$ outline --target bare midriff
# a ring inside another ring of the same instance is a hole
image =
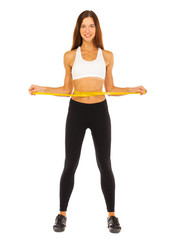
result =
[[[102,88],[103,88],[104,81],[102,78],[96,77],[84,77],[86,78],[82,78],[73,80],[73,83],[74,91],[72,94],[76,93],[75,92],[75,91],[84,92],[102,92]],[[104,101],[106,99],[105,95],[100,95],[98,96],[79,97],[75,97],[73,95],[71,98],[76,101],[78,102],[91,104],[92,103],[96,103]]]

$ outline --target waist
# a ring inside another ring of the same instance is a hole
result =
[[[70,104],[80,106],[89,107],[93,106],[91,107],[96,106],[98,106],[107,105],[107,101],[106,98],[102,101],[98,102],[90,103],[81,102],[73,99],[74,98],[70,98]]]
[[[82,96],[76,97],[72,96],[71,99],[78,102],[86,104],[93,104],[101,102],[105,100],[106,99],[105,95],[100,95],[102,96],[88,96],[84,97]]]

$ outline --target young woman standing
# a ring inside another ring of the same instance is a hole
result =
[[[79,162],[82,143],[85,135],[86,129],[90,128],[95,148],[97,164],[101,175],[101,186],[108,212],[107,222],[107,226],[112,233],[118,233],[121,229],[118,219],[115,215],[115,181],[111,166],[110,150],[111,146],[111,122],[107,102],[105,95],[95,95],[97,96],[80,97],[72,96],[70,99],[68,113],[66,121],[65,144],[66,155],[64,168],[60,180],[60,213],[56,216],[55,223],[53,227],[54,231],[60,232],[65,230],[67,217],[66,214],[68,204],[74,185],[74,175]],[[30,94],[34,95],[34,92],[61,93],[71,94],[74,88],[74,93],[78,92],[101,92],[104,85],[107,92],[140,92],[141,95],[146,93],[146,89],[142,86],[130,88],[121,88],[114,86],[112,72],[113,65],[114,61],[112,52],[105,50],[103,45],[101,28],[96,14],[92,11],[86,10],[79,15],[74,31],[72,48],[64,54],[64,64],[66,73],[64,82],[64,86],[55,88],[32,85],[29,89]]]

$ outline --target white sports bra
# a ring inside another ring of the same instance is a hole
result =
[[[97,57],[95,60],[91,61],[84,60],[82,57],[81,52],[80,46],[79,46],[76,51],[76,55],[74,63],[72,67],[72,74],[73,80],[86,77],[99,77],[103,79],[104,81],[106,72],[106,66],[102,52],[102,48],[98,48],[98,52]]]

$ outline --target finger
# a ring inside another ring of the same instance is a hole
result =
[[[34,87],[32,87],[28,90],[30,91],[34,90]]]

